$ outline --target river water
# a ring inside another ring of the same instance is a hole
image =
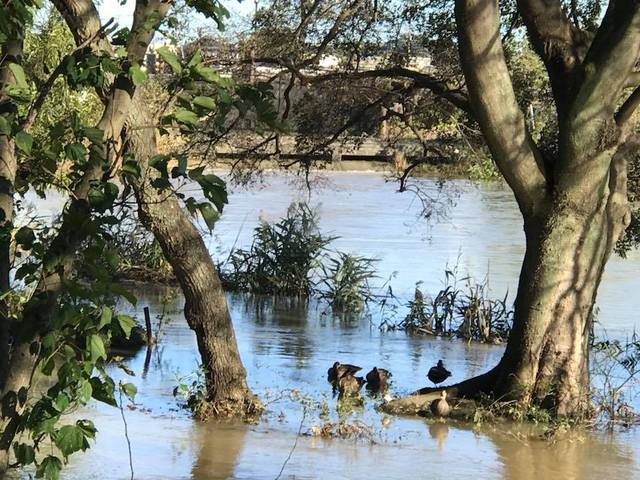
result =
[[[147,369],[144,351],[127,361],[139,390],[135,407],[123,409],[131,443],[134,477],[141,479],[183,478],[187,479],[364,478],[489,478],[525,479],[640,478],[640,436],[637,429],[606,432],[575,432],[556,441],[542,440],[534,427],[441,423],[419,418],[388,417],[374,411],[379,400],[365,396],[364,406],[350,411],[339,410],[326,379],[326,369],[336,360],[369,368],[376,365],[393,371],[392,395],[402,395],[427,384],[425,373],[440,357],[453,373],[452,382],[483,372],[499,360],[503,347],[404,335],[400,332],[380,333],[373,319],[337,319],[318,304],[230,295],[228,299],[250,385],[269,407],[262,420],[256,425],[202,424],[192,421],[172,396],[174,386],[198,367],[196,343],[181,314],[182,299],[168,289],[139,288],[137,314],[148,304],[156,321],[163,315],[161,343],[151,352]],[[396,295],[407,299],[420,279],[424,291],[437,291],[442,285],[444,268],[457,264],[462,275],[489,276],[492,289],[498,297],[515,288],[523,250],[523,236],[519,214],[510,192],[500,185],[480,185],[452,180],[444,189],[456,205],[443,217],[429,223],[417,218],[422,204],[410,193],[395,193],[395,186],[374,173],[324,173],[323,188],[313,190],[311,204],[318,205],[322,230],[339,236],[334,248],[379,258],[380,284],[395,271],[399,273],[390,281]],[[231,245],[246,246],[258,218],[274,220],[284,215],[291,200],[307,197],[287,177],[271,176],[261,190],[235,190],[210,242],[211,254],[222,259]],[[123,479],[131,476],[121,411],[96,403],[73,415],[92,418],[99,430],[96,444],[86,454],[74,454],[62,477],[72,479]],[[631,333],[636,325],[639,256],[633,253],[627,260],[611,259],[599,294],[599,328],[618,338]],[[314,426],[342,420],[369,433],[358,439],[323,438],[311,435]],[[439,194],[436,182],[423,179],[419,187],[432,196]]]

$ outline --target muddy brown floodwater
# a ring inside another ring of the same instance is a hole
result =
[[[375,365],[393,371],[392,395],[401,395],[427,384],[426,371],[440,358],[452,372],[451,383],[482,372],[496,363],[502,354],[502,347],[381,332],[375,326],[377,318],[343,319],[334,316],[318,304],[234,295],[228,297],[241,352],[252,388],[267,403],[267,412],[258,424],[203,424],[192,421],[171,394],[178,381],[196,369],[198,360],[195,340],[181,314],[182,298],[162,288],[138,288],[137,316],[147,304],[155,317],[164,313],[162,335],[145,372],[145,350],[127,361],[139,390],[134,409],[124,409],[133,455],[134,477],[140,479],[318,479],[473,478],[484,479],[640,479],[640,429],[613,432],[579,431],[552,442],[539,439],[540,430],[533,426],[444,423],[418,418],[388,417],[373,408],[381,400],[364,395],[364,406],[350,410],[339,409],[326,378],[326,369],[336,360],[369,368]],[[450,182],[457,204],[445,219],[430,226],[415,218],[420,204],[408,194],[399,194],[377,173],[329,173],[329,186],[313,193],[312,202],[320,205],[322,230],[341,236],[334,247],[363,255],[379,257],[381,283],[394,271],[399,272],[392,281],[395,294],[408,298],[416,281],[423,280],[425,292],[440,288],[445,266],[458,263],[460,272],[482,278],[488,271],[494,293],[501,297],[507,288],[514,292],[523,249],[523,238],[518,211],[510,193],[499,185],[476,185],[459,181]],[[235,191],[210,243],[213,256],[225,258],[218,246],[246,245],[258,218],[275,219],[283,215],[290,201],[300,195],[284,176],[273,176],[262,191]],[[87,453],[74,455],[62,474],[65,479],[130,479],[128,452],[120,411],[95,402],[73,416],[93,418],[99,431],[95,444]],[[628,260],[611,259],[599,296],[599,329],[606,329],[610,336],[622,337],[635,329],[638,298],[640,257],[635,252]],[[370,433],[359,439],[321,438],[310,434],[316,426],[343,420]],[[436,195],[435,181],[423,180],[422,188]],[[117,370],[112,373],[117,378],[125,374]]]

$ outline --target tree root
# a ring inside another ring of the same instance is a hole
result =
[[[230,396],[216,400],[204,400],[193,406],[193,414],[195,418],[202,421],[206,421],[218,419],[236,419],[248,422],[255,421],[261,414],[264,410],[264,406],[258,397],[248,390],[241,395]]]
[[[430,405],[432,401],[440,397],[440,392],[446,389],[447,397],[456,407],[457,412],[454,416],[467,418],[475,406],[475,399],[484,394],[491,394],[497,377],[497,367],[486,373],[450,386],[438,387],[424,387],[407,396],[398,398],[384,403],[378,408],[383,412],[398,415],[430,415]]]

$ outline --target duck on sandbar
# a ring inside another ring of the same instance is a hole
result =
[[[436,399],[431,402],[430,409],[433,415],[439,418],[443,418],[448,416],[451,411],[451,407],[446,400],[447,394],[446,390],[442,390],[440,393],[440,398]]]

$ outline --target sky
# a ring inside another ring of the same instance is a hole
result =
[[[97,4],[100,15],[103,23],[113,17],[120,27],[130,27],[132,22],[133,13],[135,5],[135,0],[126,0],[125,5],[120,5],[120,0],[100,0]],[[254,5],[252,0],[245,0],[241,2],[234,0],[222,0],[222,4],[230,11],[231,15],[230,21],[232,22],[242,16],[248,15],[253,10]],[[214,26],[213,22],[200,17],[200,20],[195,22],[195,26]]]

